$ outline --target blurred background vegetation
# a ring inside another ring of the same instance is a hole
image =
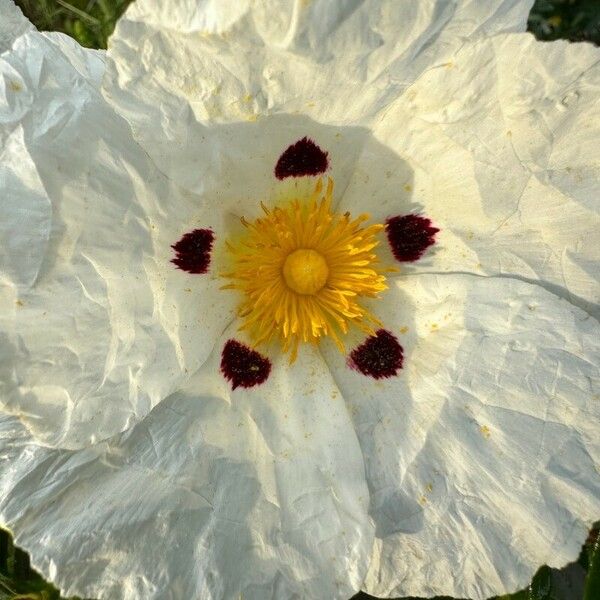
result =
[[[15,0],[16,5],[20,6],[24,14],[41,30],[51,30],[63,32],[75,38],[81,45],[92,48],[106,48],[108,38],[112,32],[118,19],[132,0]]]
[[[95,48],[104,48],[117,20],[132,0],[15,0],[27,17],[41,30],[57,30],[72,36],[83,46]],[[545,567],[540,568],[529,587],[515,594],[496,600],[600,600],[600,552],[597,526],[583,547],[578,561],[559,571]],[[528,21],[529,30],[540,40],[567,39],[573,41],[587,41],[600,46],[600,0],[536,0]],[[8,533],[0,530],[0,600],[61,600],[58,591],[31,569],[28,555],[14,546]],[[354,600],[366,600],[371,597],[359,593]]]

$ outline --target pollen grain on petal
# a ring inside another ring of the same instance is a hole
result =
[[[241,299],[238,310],[242,320],[242,327],[256,345],[277,340],[294,361],[300,343],[317,343],[329,336],[341,352],[345,352],[342,338],[351,325],[372,334],[381,324],[362,303],[364,298],[377,296],[387,288],[385,273],[389,270],[379,262],[375,249],[379,243],[377,236],[385,227],[381,224],[366,224],[369,215],[360,215],[353,219],[348,213],[340,214],[332,210],[333,181],[319,179],[308,197],[291,197],[281,204],[263,209],[264,215],[251,222],[246,221],[246,229],[239,240],[230,240],[228,245],[231,267],[223,276],[230,280],[229,287],[240,293]]]
[[[391,249],[394,256],[399,262],[413,262],[419,259],[431,245],[435,244],[435,236],[440,230],[433,226],[431,220],[428,218],[412,214],[391,217],[386,220],[386,232]]]

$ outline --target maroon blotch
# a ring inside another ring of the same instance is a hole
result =
[[[260,353],[233,339],[229,339],[226,343],[222,351],[222,355],[220,369],[225,378],[230,381],[234,390],[238,387],[249,388],[262,383],[267,380],[271,370],[271,363],[268,358],[264,357]]]
[[[397,375],[403,364],[403,349],[395,336],[391,333],[381,328],[373,335],[369,337],[360,345],[355,348],[350,354],[348,361],[349,366],[365,375],[376,379],[387,378]]]
[[[389,243],[394,256],[400,262],[415,261],[419,259],[429,247],[435,243],[435,236],[440,230],[433,226],[430,219],[417,215],[409,214],[388,218],[386,222],[386,231]]]
[[[197,229],[183,235],[179,241],[171,246],[176,253],[176,257],[170,261],[183,271],[194,274],[202,274],[207,272],[210,264],[211,252],[214,240],[214,235],[211,229]]]
[[[275,176],[280,180],[290,177],[312,176],[317,175],[326,171],[328,167],[328,153],[323,151],[317,144],[306,136],[295,143],[289,146],[280,156],[275,167]]]

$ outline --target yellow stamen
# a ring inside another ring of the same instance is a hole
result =
[[[385,227],[380,224],[362,226],[369,217],[363,214],[352,220],[349,213],[339,214],[332,211],[333,181],[329,179],[325,190],[320,179],[309,198],[293,197],[272,209],[260,203],[265,215],[252,221],[241,218],[246,229],[238,241],[225,243],[232,259],[232,268],[222,275],[233,281],[224,287],[238,290],[243,296],[238,311],[243,320],[242,328],[249,333],[255,344],[265,343],[278,338],[284,351],[291,351],[291,361],[295,359],[299,343],[318,343],[323,337],[330,336],[342,353],[345,347],[339,336],[347,333],[349,325],[356,325],[364,331],[371,331],[380,324],[375,317],[359,303],[362,297],[374,297],[387,288],[384,274],[388,269],[380,264],[374,250],[379,243],[376,236]]]

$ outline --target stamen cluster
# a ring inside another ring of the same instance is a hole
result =
[[[339,214],[332,210],[333,181],[329,179],[326,188],[320,178],[309,198],[293,197],[271,210],[261,203],[265,216],[250,222],[242,218],[246,231],[240,240],[226,243],[233,262],[231,270],[223,275],[233,281],[224,288],[239,290],[244,295],[238,311],[244,322],[241,329],[246,330],[256,345],[279,339],[285,352],[291,351],[291,361],[295,359],[299,342],[318,343],[322,337],[330,336],[342,353],[346,350],[340,336],[346,333],[351,324],[371,335],[382,324],[359,302],[362,297],[374,297],[387,288],[384,273],[388,270],[381,265],[374,250],[380,244],[376,235],[384,229],[384,224],[363,225],[370,218],[365,213],[352,220],[349,213]]]

